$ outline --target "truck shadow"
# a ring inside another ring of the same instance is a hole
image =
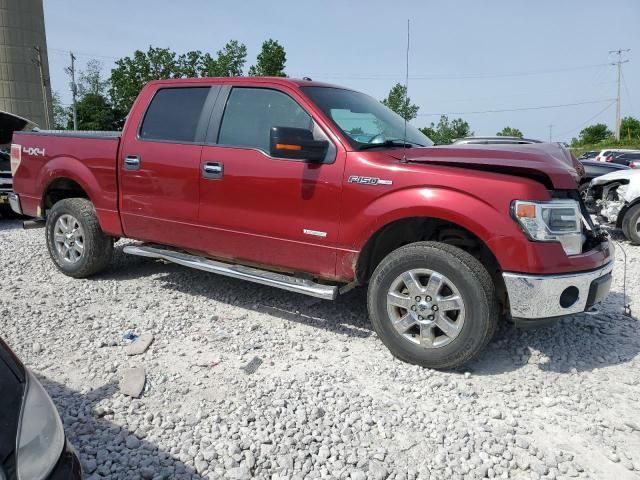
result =
[[[187,295],[196,295],[209,300],[266,314],[285,320],[325,329],[334,333],[362,338],[370,337],[373,333],[366,312],[366,289],[356,289],[338,297],[335,301],[327,301],[278,289],[171,264],[167,264],[146,258],[127,255],[122,253],[122,249],[119,245],[115,250],[113,264],[109,271],[95,279],[130,279],[153,275],[155,281],[162,282],[162,287],[169,292],[180,292]]]
[[[460,370],[482,375],[496,375],[519,369],[528,364],[536,364],[541,370],[567,373],[585,371],[628,362],[640,354],[640,322],[622,314],[623,303],[629,301],[619,292],[613,291],[602,305],[597,315],[579,314],[539,328],[521,328],[502,321],[493,340],[477,358]],[[373,333],[366,309],[366,288],[357,288],[341,296],[335,301],[325,301],[269,287],[169,264],[163,264],[146,258],[126,256],[117,248],[114,269],[98,278],[121,279],[152,275],[168,292],[175,291],[274,316],[281,319],[321,328],[331,332],[361,338],[370,337]],[[617,348],[610,348],[613,341]]]
[[[205,480],[193,468],[185,464],[173,455],[143,438],[137,442],[132,439],[127,447],[127,439],[132,436],[137,438],[148,424],[142,414],[135,416],[126,413],[137,404],[139,409],[144,409],[144,400],[127,400],[123,397],[121,413],[127,417],[125,426],[118,425],[108,420],[103,416],[109,409],[112,402],[103,402],[106,408],[102,407],[100,402],[115,396],[121,396],[115,383],[109,383],[85,393],[74,390],[40,375],[36,375],[52,398],[61,416],[67,437],[76,450],[83,466],[85,478],[91,479],[115,477],[137,479],[142,478],[143,469],[148,468],[146,478],[163,478]]]
[[[1,216],[0,217],[0,231],[21,229],[22,225],[22,220],[8,219],[6,219]]]

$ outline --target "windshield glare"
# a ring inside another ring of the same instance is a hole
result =
[[[375,99],[362,93],[338,88],[315,87],[301,87],[304,92],[341,131],[356,149],[366,145],[381,144],[394,141],[401,144],[405,138],[405,122],[403,118]],[[421,146],[430,146],[434,143],[415,127],[406,123],[406,142]]]

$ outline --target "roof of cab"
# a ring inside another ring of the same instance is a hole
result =
[[[146,85],[170,85],[193,84],[254,84],[258,85],[263,84],[272,84],[287,86],[297,88],[308,86],[339,88],[344,88],[344,87],[317,81],[284,77],[236,76],[234,77],[209,77],[187,78],[156,80],[151,81]]]

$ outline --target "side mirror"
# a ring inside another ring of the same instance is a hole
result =
[[[324,140],[314,140],[312,131],[305,129],[286,127],[272,127],[270,133],[270,155],[279,158],[283,158],[305,160],[312,162],[322,162],[326,155],[328,148],[328,141]]]

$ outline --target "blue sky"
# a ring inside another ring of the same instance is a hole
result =
[[[434,114],[454,112],[449,117],[461,117],[469,122],[476,135],[492,135],[506,125],[520,128],[529,137],[548,139],[551,123],[555,142],[568,140],[587,124],[604,121],[613,129],[615,118],[616,71],[609,49],[632,48],[623,67],[622,115],[640,116],[640,0],[553,0],[365,1],[325,0],[321,3],[296,0],[265,1],[161,0],[109,1],[85,0],[44,0],[52,86],[62,95],[63,102],[71,102],[66,72],[70,49],[77,55],[79,69],[92,57],[104,62],[106,76],[116,59],[148,46],[167,47],[179,52],[197,49],[214,53],[232,38],[248,45],[248,66],[254,61],[264,39],[275,38],[287,49],[287,74],[298,77],[305,76],[358,89],[381,100],[395,82],[404,81],[407,18],[411,19],[411,41],[409,97],[420,106],[419,117],[411,123],[421,128],[440,118]],[[485,113],[466,113],[572,104],[594,102],[565,107]]]

